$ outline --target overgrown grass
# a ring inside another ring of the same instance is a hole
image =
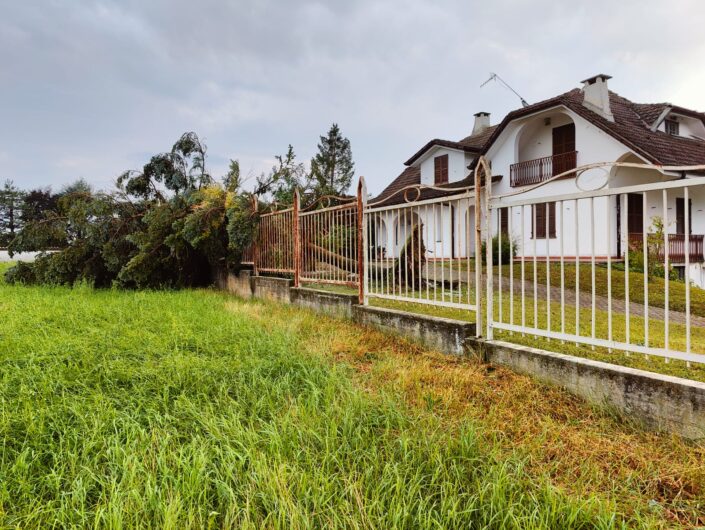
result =
[[[538,348],[689,379],[705,382],[705,364],[686,362],[654,356],[647,356],[581,344],[554,340],[498,330],[495,334],[496,338]],[[472,322],[476,321],[474,311],[465,309],[370,297],[370,304],[375,306]],[[513,296],[514,316],[513,324],[520,324],[523,313],[526,326],[547,329],[549,322],[549,311],[545,298],[539,298],[536,305],[537,311],[534,315],[534,299],[531,289],[527,289],[523,311],[519,293]],[[665,344],[664,321],[650,317],[648,334],[650,347],[663,348]],[[672,322],[669,325],[669,347],[674,350],[686,351],[686,327]],[[646,319],[632,315],[629,322],[630,340],[632,344],[644,344]],[[595,315],[595,337],[603,339],[610,339],[608,312],[597,308]],[[626,343],[626,320],[625,315],[614,311],[612,317],[612,339]],[[705,328],[693,325],[691,329],[691,352],[705,354]],[[582,308],[579,313],[579,328],[581,337],[592,336],[592,313],[590,308]],[[559,302],[552,300],[550,310],[550,330],[561,331],[561,314]],[[564,328],[566,333],[574,333],[576,328],[576,313],[574,305],[566,304]],[[454,290],[452,301],[475,302],[475,290],[462,287],[460,291]],[[510,299],[505,282],[502,298],[502,322],[510,323]],[[349,294],[352,290],[339,286],[312,285],[314,288]],[[404,295],[413,298],[427,298],[427,291],[418,292],[410,291]],[[495,297],[495,320],[500,316],[498,293]],[[431,287],[429,299],[434,299],[434,293]],[[435,296],[441,302],[440,288]],[[447,294],[445,300],[452,300]]]
[[[372,358],[404,346],[376,334],[366,335],[356,328],[293,309],[234,301],[226,295],[205,291],[159,292],[94,291],[88,288],[0,286],[0,434],[3,443],[0,464],[0,527],[205,527],[506,528],[602,528],[667,523],[672,516],[693,522],[697,506],[690,497],[698,489],[688,482],[688,497],[661,495],[657,509],[650,509],[638,484],[629,490],[636,500],[626,504],[610,485],[569,495],[527,451],[508,451],[485,422],[464,413],[450,419],[437,411],[435,393],[428,394],[422,407],[382,379],[361,377],[351,351],[363,351]],[[688,461],[698,450],[655,438]],[[345,336],[344,348],[330,346]]]

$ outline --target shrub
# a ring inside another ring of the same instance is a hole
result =
[[[9,284],[26,284],[28,285],[37,283],[37,279],[32,264],[24,262],[18,262],[17,264],[5,271],[4,279]]]
[[[492,240],[492,257],[493,265],[502,265],[509,264],[510,252],[516,256],[517,248],[516,242],[504,233],[501,239],[501,259],[502,263],[500,263],[500,239],[498,236],[494,236]],[[486,242],[483,240],[481,249],[482,263],[486,264]]]

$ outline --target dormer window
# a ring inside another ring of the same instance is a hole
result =
[[[674,119],[664,119],[665,128],[665,132],[670,135],[679,136],[679,122]]]
[[[448,154],[434,157],[434,184],[437,185],[448,183]]]

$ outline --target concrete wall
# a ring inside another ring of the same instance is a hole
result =
[[[356,322],[394,333],[407,339],[411,339],[438,351],[451,354],[464,355],[467,341],[475,336],[475,324],[443,318],[416,314],[376,307],[354,306],[353,311],[353,317]]]
[[[353,307],[358,305],[358,295],[349,295],[333,293],[326,291],[303,288],[295,288],[291,287],[291,302],[295,305],[320,312],[335,317],[353,319]]]
[[[257,298],[289,304],[291,301],[291,287],[293,287],[293,280],[280,278],[259,276],[253,277],[252,284],[252,295]]]
[[[705,383],[652,373],[597,361],[496,341],[491,342],[473,341],[471,347],[487,362],[506,366],[517,372],[535,377],[544,382],[559,386],[593,403],[612,408],[652,429],[673,432],[689,439],[701,439],[705,437]]]

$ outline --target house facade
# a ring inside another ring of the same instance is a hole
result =
[[[609,90],[609,76],[598,75],[582,81],[582,87],[511,112],[497,125],[491,126],[488,113],[477,113],[472,134],[459,141],[431,140],[406,162],[407,168],[371,203],[381,205],[408,203],[409,185],[432,186],[419,192],[417,203],[428,197],[457,194],[457,189],[473,185],[472,173],[477,159],[482,155],[490,162],[493,176],[492,195],[508,199],[558,197],[604,186],[614,188],[702,176],[691,171],[665,172],[649,169],[616,166],[586,171],[577,180],[573,174],[557,180],[551,178],[575,167],[606,162],[627,162],[669,166],[689,166],[705,164],[705,114],[667,103],[651,104],[635,103]],[[597,198],[590,201],[563,201],[528,207],[496,210],[491,222],[493,234],[511,232],[519,256],[558,259],[560,255],[573,258],[622,259],[628,247],[642,240],[644,232],[653,233],[660,218],[667,236],[671,263],[682,272],[685,260],[686,237],[690,247],[690,277],[696,284],[705,287],[703,239],[705,232],[705,189],[692,187],[687,208],[683,188],[667,193],[665,209],[661,191]],[[434,205],[436,211],[420,205],[416,213],[426,232],[445,244],[437,251],[428,253],[428,258],[450,259],[463,257],[473,252],[474,206],[465,200],[466,208],[449,203],[442,214],[443,206]],[[394,255],[405,240],[405,235],[416,220],[405,219],[391,211],[378,219],[375,242],[387,255]],[[684,220],[689,209],[689,221]]]

